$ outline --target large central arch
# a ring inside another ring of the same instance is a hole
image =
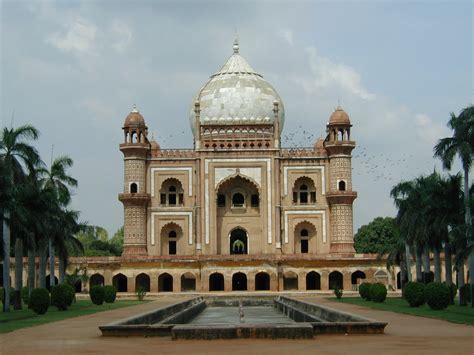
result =
[[[248,254],[248,236],[246,230],[240,227],[237,227],[230,232],[229,239],[229,253],[232,254]]]

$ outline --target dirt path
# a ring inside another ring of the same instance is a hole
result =
[[[239,353],[264,355],[265,354],[312,354],[316,353],[335,354],[392,354],[396,353],[413,354],[474,354],[474,327],[454,324],[444,321],[380,311],[347,304],[336,304],[317,296],[302,296],[297,298],[310,302],[316,302],[389,323],[384,335],[320,335],[311,340],[257,340],[179,341],[173,341],[169,338],[144,338],[140,337],[122,338],[112,338],[102,337],[97,327],[106,323],[179,301],[181,296],[160,298],[156,301],[140,305],[71,319],[20,330],[0,335],[0,354],[145,354],[222,354]]]

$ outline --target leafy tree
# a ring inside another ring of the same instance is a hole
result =
[[[389,254],[399,238],[399,231],[394,219],[390,217],[376,217],[373,221],[366,225],[360,227],[354,237],[354,247],[358,253],[374,253],[382,255],[385,254]]]
[[[10,277],[9,273],[10,267],[10,240],[11,236],[10,229],[10,220],[11,212],[15,210],[14,186],[19,176],[24,175],[24,167],[30,167],[35,165],[39,160],[39,155],[35,148],[29,145],[27,141],[31,139],[37,140],[39,133],[33,126],[26,125],[16,128],[3,128],[0,137],[0,159],[2,167],[2,179],[5,184],[2,194],[5,198],[0,201],[0,216],[3,227],[3,281],[4,298],[3,311],[8,313],[10,304],[9,292],[10,286]],[[19,291],[15,296],[21,306],[21,295]]]
[[[464,222],[466,226],[466,239],[468,240],[467,247],[469,250],[469,259],[470,257],[469,268],[471,277],[470,280],[471,294],[474,294],[474,281],[472,276],[474,273],[474,244],[472,234],[472,226],[471,209],[469,189],[469,172],[472,165],[474,153],[474,106],[472,105],[462,110],[458,116],[451,112],[451,117],[448,123],[448,127],[453,131],[452,137],[447,137],[440,139],[438,143],[434,148],[434,155],[442,160],[444,168],[450,170],[456,154],[460,158],[463,169],[464,181]],[[474,296],[471,300],[471,307],[474,307]]]

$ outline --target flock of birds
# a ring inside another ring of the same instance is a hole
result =
[[[352,167],[355,184],[368,181],[373,182],[388,183],[391,187],[402,180],[409,180],[424,173],[425,174],[433,169],[433,161],[429,160],[421,162],[411,153],[403,153],[400,151],[395,151],[391,153],[378,152],[376,148],[371,148],[358,144],[353,152]],[[299,125],[296,130],[284,132],[282,136],[282,146],[287,148],[308,147],[312,147],[317,140],[324,137],[313,133]],[[176,145],[189,146],[188,138],[189,132],[183,130],[179,130],[172,134],[156,134],[152,133],[152,139],[154,139],[163,147],[176,147]]]

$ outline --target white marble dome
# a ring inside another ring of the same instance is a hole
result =
[[[256,73],[243,57],[239,53],[238,41],[234,41],[234,53],[217,73],[211,76],[209,81],[198,91],[191,104],[190,115],[190,122],[193,133],[195,128],[195,120],[194,105],[197,100],[200,104],[200,122],[204,125],[216,122],[217,117],[219,122],[227,125],[237,122],[247,122],[251,123],[270,122],[274,121],[273,105],[276,100],[279,104],[279,112],[278,116],[281,132],[284,124],[284,108],[282,100],[276,91],[260,74]],[[223,117],[227,118],[221,121]]]

